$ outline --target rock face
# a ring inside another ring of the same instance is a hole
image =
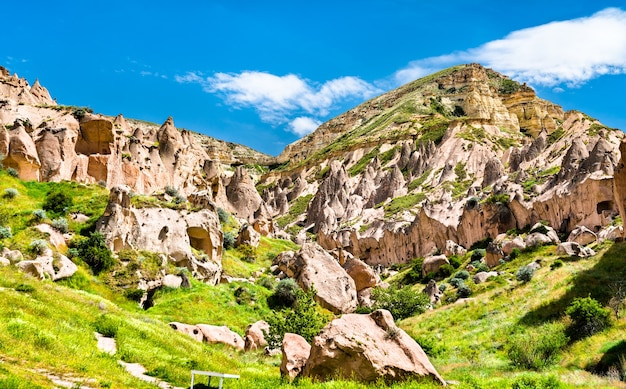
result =
[[[558,255],[570,256],[575,257],[579,257],[583,258],[592,256],[596,254],[595,251],[590,248],[583,246],[576,242],[563,242],[557,246],[556,253]]]
[[[53,254],[51,250],[47,249],[44,253],[33,260],[23,260],[15,263],[19,270],[41,280],[48,278],[54,281],[71,277],[79,268],[68,258],[61,254]]]
[[[323,307],[335,313],[349,313],[354,311],[357,306],[356,286],[353,280],[332,256],[318,245],[313,243],[307,243],[302,246],[301,250],[296,253],[286,252],[278,256],[274,262],[286,274],[297,281],[298,285],[306,291],[315,288],[316,292],[315,300]]]
[[[286,377],[290,380],[292,380],[302,373],[304,367],[309,357],[311,347],[302,336],[290,333],[286,333],[284,336],[281,348],[282,354],[282,359],[280,367],[281,376]]]
[[[435,369],[419,345],[408,335],[394,324],[391,314],[384,310],[376,310],[369,315],[349,314],[334,320],[322,330],[320,334],[314,338],[309,357],[304,370],[304,376],[322,380],[338,377],[358,380],[364,382],[374,382],[382,378],[387,382],[404,380],[414,377],[429,377],[445,386],[445,382]]]
[[[244,350],[244,341],[242,337],[238,334],[232,331],[226,326],[218,326],[203,324],[198,324],[196,327],[200,330],[204,337],[204,341],[208,343],[220,343],[228,345],[240,350]]]
[[[133,208],[130,203],[130,187],[120,186],[111,189],[110,200],[104,214],[98,222],[96,227],[104,236],[111,250],[118,251],[126,248],[152,251],[165,253],[175,265],[188,268],[194,277],[216,285],[220,278],[221,266],[222,242],[223,238],[217,213],[206,209],[196,212],[180,211],[164,208]],[[197,258],[191,253],[191,247],[203,252],[205,256]]]
[[[267,346],[267,342],[264,334],[268,332],[270,328],[268,323],[262,320],[256,322],[249,325],[246,329],[244,339],[244,350],[247,351],[262,349]]]

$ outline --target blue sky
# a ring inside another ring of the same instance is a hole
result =
[[[6,20],[0,54],[0,64],[32,82],[38,77],[60,104],[88,106],[100,113],[130,117],[162,123],[170,115],[178,126],[249,146],[272,155],[278,155],[283,148],[323,122],[376,95],[392,89],[408,81],[455,64],[477,62],[530,84],[541,96],[568,109],[578,109],[612,127],[626,129],[626,116],[624,106],[626,86],[626,5],[619,1],[578,1],[568,2],[527,0],[523,2],[449,0],[443,3],[412,0],[317,1],[313,2],[281,1],[79,1],[55,1],[11,1],[1,7]]]

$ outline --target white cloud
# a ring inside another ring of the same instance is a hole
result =
[[[457,63],[478,62],[510,76],[516,79],[539,85],[554,86],[562,84],[576,86],[596,77],[609,74],[619,74],[626,73],[626,12],[616,8],[608,8],[589,17],[554,22],[513,32],[502,39],[489,42],[479,47],[442,56],[413,61],[405,68],[395,73],[395,81],[402,84],[429,73]]]
[[[318,127],[320,126],[321,122],[317,120],[313,119],[309,117],[296,117],[289,125],[290,131],[294,132],[293,133],[302,137],[314,131]]]
[[[278,76],[270,73],[254,71],[246,71],[237,74],[217,73],[208,77],[196,72],[191,72],[184,75],[174,77],[176,81],[182,83],[199,83],[207,93],[215,93],[221,96],[227,104],[235,108],[252,107],[257,111],[263,121],[276,125],[291,122],[290,130],[298,134],[307,134],[314,122],[316,127],[320,124],[318,119],[325,116],[340,102],[349,98],[355,98],[366,99],[382,91],[357,77],[342,77],[328,81],[320,85],[311,82],[293,74]],[[304,117],[291,118],[303,112],[316,118]]]

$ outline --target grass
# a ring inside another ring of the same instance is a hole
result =
[[[312,193],[304,196],[301,196],[292,201],[291,205],[287,214],[278,218],[276,222],[281,228],[285,228],[289,224],[293,223],[296,219],[306,211],[309,204],[313,197]]]
[[[390,217],[395,215],[405,210],[409,210],[414,207],[421,202],[426,199],[426,195],[420,192],[420,193],[411,194],[394,198],[389,202],[383,205],[386,217]]]

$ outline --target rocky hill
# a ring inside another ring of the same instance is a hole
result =
[[[561,107],[537,97],[532,89],[480,65],[473,64],[454,67],[418,80],[369,101],[320,126],[316,131],[286,148],[279,158],[284,164],[279,170],[268,173],[258,185],[271,213],[288,231],[315,233],[319,243],[327,249],[342,247],[371,265],[400,263],[443,250],[448,240],[468,248],[475,242],[513,230],[523,230],[539,222],[547,223],[564,236],[580,225],[596,231],[609,224],[619,211],[613,195],[613,174],[620,158],[619,145],[625,135],[580,112],[563,112]]]

